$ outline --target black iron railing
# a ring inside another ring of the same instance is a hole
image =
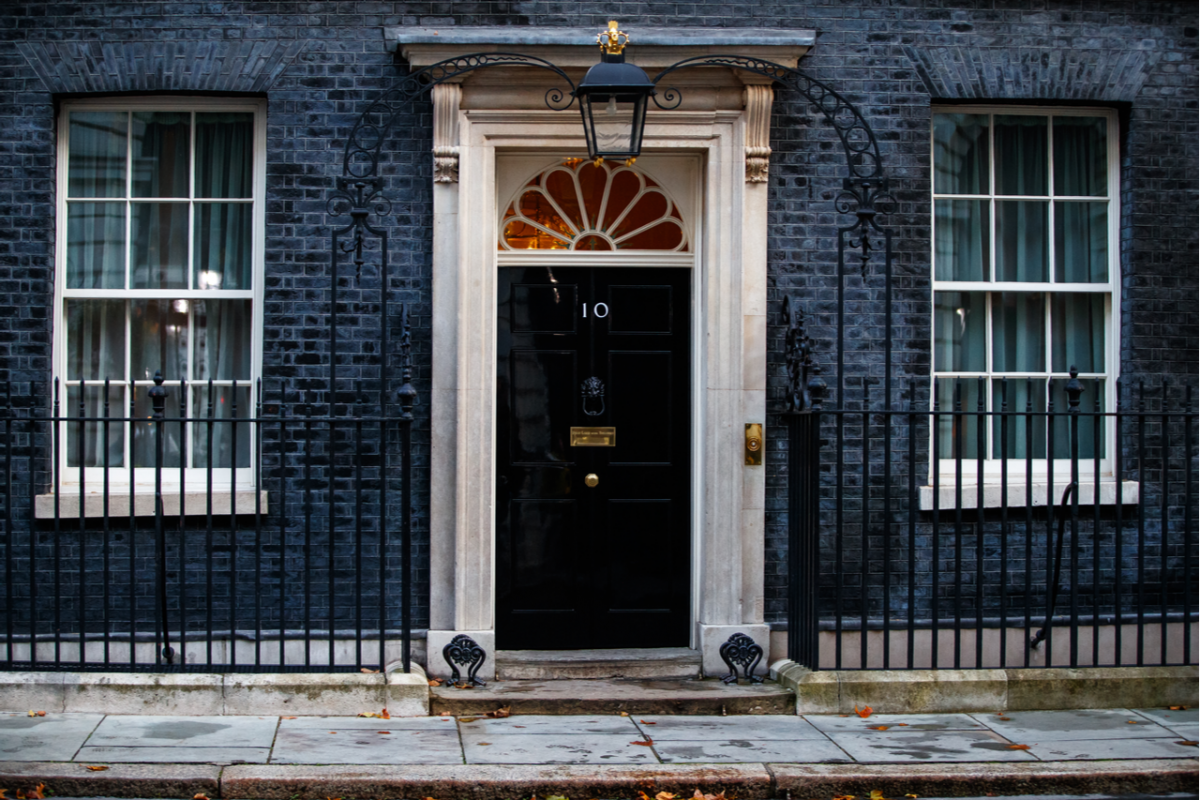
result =
[[[336,405],[328,392],[314,398],[281,384],[265,404],[261,384],[234,383],[226,388],[165,381],[157,374],[153,386],[103,384],[101,399],[68,408],[60,386],[5,384],[0,410],[3,468],[0,555],[5,587],[0,594],[0,669],[77,669],[229,672],[378,670],[398,660],[406,672],[411,665],[413,571],[411,431],[415,396],[407,368],[396,399],[354,392],[348,402]],[[140,397],[149,397],[150,413],[146,415]],[[110,403],[114,392],[130,402]],[[252,398],[239,409],[236,397]],[[201,399],[188,405],[189,391]]]
[[[1115,386],[1113,410],[1103,410],[1104,384],[1072,377],[1065,384],[1066,407],[1033,408],[1036,384],[1026,385],[1023,404],[1014,403],[1019,381],[997,382],[992,409],[986,408],[985,386],[963,378],[953,388],[953,408],[918,407],[914,387],[900,409],[873,399],[870,383],[852,388],[844,408],[821,410],[824,383],[812,370],[806,341],[796,325],[788,344],[792,392],[784,417],[788,428],[789,659],[813,668],[882,669],[1195,664],[1198,609],[1196,414],[1191,387]],[[979,400],[964,404],[963,391],[970,389]]]

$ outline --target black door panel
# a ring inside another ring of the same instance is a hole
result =
[[[556,649],[685,646],[688,642],[690,491],[690,271],[668,269],[586,268],[501,268],[499,278],[497,405],[497,646],[502,649]],[[614,447],[572,447],[571,427],[615,427]],[[594,488],[584,484],[589,473],[600,479]],[[590,394],[581,387],[594,378]]]

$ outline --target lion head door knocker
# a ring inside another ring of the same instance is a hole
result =
[[[602,415],[605,411],[604,396],[605,390],[603,382],[598,378],[593,376],[586,379],[581,386],[581,391],[583,402],[583,411],[585,415],[594,417]]]

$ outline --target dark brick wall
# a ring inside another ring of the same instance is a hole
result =
[[[985,100],[1115,105],[1123,111],[1121,359],[1124,375],[1155,381],[1164,376],[1194,380],[1197,370],[1197,18],[1193,3],[1110,0],[988,0],[883,2],[848,0],[767,4],[478,2],[449,4],[397,2],[11,2],[0,8],[0,379],[46,382],[50,374],[56,99],[98,92],[224,92],[262,94],[269,100],[264,369],[266,399],[326,403],[329,230],[326,196],[341,170],[341,146],[358,113],[403,70],[383,46],[383,25],[602,25],[614,12],[628,30],[643,25],[748,26],[816,29],[819,39],[801,67],[858,103],[877,133],[898,204],[883,222],[894,231],[894,400],[915,381],[921,404],[929,368],[929,126],[931,101]],[[818,357],[828,365],[833,357],[837,215],[833,208],[845,162],[834,137],[801,97],[781,91],[773,123],[769,258],[771,308],[793,291],[812,314]],[[414,304],[417,390],[427,398],[430,283],[430,106],[419,102],[387,147],[384,185],[394,210],[384,225],[390,241],[388,299]],[[882,377],[883,277],[876,263],[847,280],[847,301],[854,320],[846,350],[847,403],[857,402],[864,377]],[[341,374],[377,388],[378,360],[370,336],[380,291],[380,275],[371,265],[360,275],[344,275],[338,287],[345,300]],[[777,417],[768,419],[767,614],[782,618],[785,511],[783,429]],[[419,407],[416,437],[418,567],[427,569],[428,405]],[[781,322],[776,311],[769,339],[773,397],[782,391]],[[415,590],[424,619],[426,583]]]

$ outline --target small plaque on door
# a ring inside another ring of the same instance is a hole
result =
[[[570,447],[615,447],[615,427],[574,427],[570,427]]]

